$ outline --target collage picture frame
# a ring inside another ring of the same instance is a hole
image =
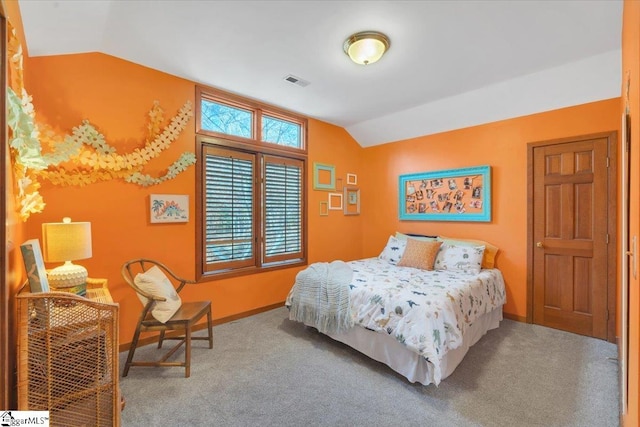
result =
[[[452,221],[468,221],[491,222],[491,169],[489,165],[474,167],[408,174],[399,176],[399,220]]]

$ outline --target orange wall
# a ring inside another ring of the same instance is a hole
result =
[[[507,288],[507,303],[503,311],[519,318],[526,318],[527,272],[527,143],[606,131],[619,130],[620,116],[620,99],[616,98],[608,100],[452,131],[369,148],[364,151],[363,164],[367,165],[362,181],[364,233],[363,248],[365,256],[377,255],[383,247],[389,235],[396,231],[483,239],[500,247],[497,263],[504,275]],[[398,221],[398,178],[400,174],[475,166],[490,165],[492,176],[492,219],[490,223]]]
[[[320,202],[327,201],[328,191],[313,191],[313,162],[336,165],[336,178],[342,178],[342,185],[346,184],[346,173],[355,174],[360,178],[363,172],[362,149],[343,128],[338,127],[314,120],[310,120],[309,155],[311,159],[308,172],[309,188],[308,206],[309,210],[309,246],[310,260],[317,260],[330,261],[338,259],[349,260],[357,259],[362,257],[361,243],[363,236],[362,220],[360,216],[344,216],[341,211],[329,211],[329,216],[319,216]]]
[[[622,108],[628,103],[630,108],[631,126],[630,216],[630,236],[640,236],[640,140],[639,136],[640,125],[640,2],[636,1],[625,0],[623,16],[622,51]],[[629,360],[628,371],[629,383],[628,394],[629,398],[627,414],[623,416],[623,425],[637,427],[640,423],[640,398],[639,394],[640,360],[640,281],[630,274],[629,285]],[[626,98],[626,88],[627,76],[630,81],[629,99]]]
[[[77,262],[87,268],[91,277],[108,277],[111,293],[121,307],[121,343],[130,342],[141,305],[121,277],[120,268],[124,261],[138,257],[154,258],[164,262],[186,277],[195,279],[195,167],[173,179],[157,186],[145,188],[120,181],[103,182],[83,187],[60,187],[44,182],[41,191],[47,205],[43,213],[32,216],[27,223],[27,238],[41,238],[41,224],[69,216],[75,221],[88,221],[92,222],[93,258]],[[195,102],[195,83],[103,54],[86,54],[31,58],[27,72],[29,83],[27,89],[33,98],[37,121],[54,127],[60,133],[68,133],[84,119],[88,119],[105,135],[107,142],[123,153],[144,145],[146,114],[157,99],[165,111],[165,118],[171,118],[186,101]],[[185,298],[204,298],[213,300],[214,319],[222,318],[284,301],[299,268],[291,268],[251,276],[206,282],[185,289]],[[309,186],[309,262],[331,260],[335,258],[352,259],[361,257],[361,233],[357,218],[343,216],[341,212],[332,211],[330,217],[319,217],[318,212],[319,201],[327,197],[327,192],[313,192],[311,179]],[[346,173],[359,173],[361,147],[342,129],[312,119],[309,124],[309,169],[314,161],[335,164],[337,176],[346,178]],[[154,193],[167,194],[189,194],[191,219],[187,224],[149,224],[149,195]],[[191,119],[188,127],[170,149],[148,164],[146,172],[157,176],[184,151],[195,151],[195,119]]]

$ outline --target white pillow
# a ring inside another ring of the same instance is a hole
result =
[[[170,281],[160,268],[154,266],[145,272],[137,274],[134,279],[134,283],[145,292],[154,296],[166,298],[166,301],[156,301],[151,311],[153,317],[161,323],[166,323],[175,313],[180,307],[182,302],[174,287]],[[148,299],[138,293],[138,296],[143,305],[147,304]]]
[[[402,257],[405,251],[407,241],[398,239],[394,236],[390,236],[386,245],[382,252],[378,258],[389,262],[394,265],[396,265]]]
[[[479,274],[483,258],[485,246],[470,246],[456,245],[448,243],[443,243],[437,256],[434,265],[434,270],[441,270],[461,272],[472,274]]]

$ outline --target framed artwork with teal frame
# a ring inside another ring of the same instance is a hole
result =
[[[489,165],[465,168],[407,174],[399,176],[399,220],[448,221],[466,221],[491,222],[491,169]]]
[[[318,163],[314,162],[313,175],[313,189],[318,190],[335,191],[336,187],[335,166],[326,164]]]

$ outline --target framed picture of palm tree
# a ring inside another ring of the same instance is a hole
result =
[[[150,223],[183,223],[189,221],[189,195],[150,194]]]

